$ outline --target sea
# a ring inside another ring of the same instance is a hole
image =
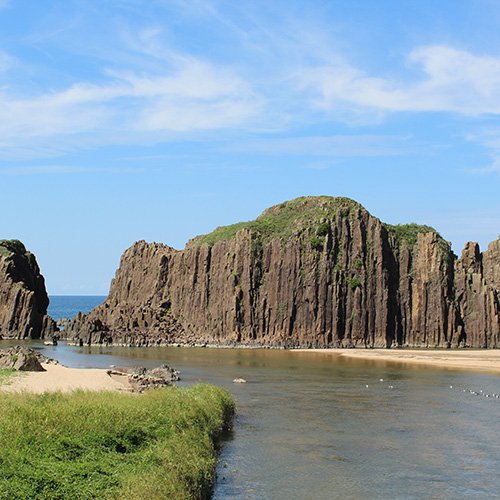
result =
[[[106,296],[80,296],[58,295],[49,295],[49,301],[48,313],[53,319],[57,320],[65,318],[72,319],[80,312],[84,314],[88,313],[94,308],[102,303],[106,298]]]
[[[67,366],[78,368],[105,368],[111,366],[157,366],[165,362],[180,372],[180,386],[186,387],[199,382],[213,383],[228,389],[237,402],[237,412],[232,429],[220,443],[217,476],[212,500],[471,500],[500,499],[500,398],[500,376],[452,369],[406,365],[382,361],[353,359],[320,353],[262,349],[220,349],[173,347],[130,348],[112,347],[76,347],[60,341],[57,346],[33,345]],[[105,297],[51,297],[50,313],[56,318],[72,317],[80,311],[85,314]],[[234,378],[243,378],[247,383],[233,383]]]

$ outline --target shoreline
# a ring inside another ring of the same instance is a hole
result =
[[[333,358],[340,357],[356,360],[371,361],[375,363],[399,365],[410,367],[430,367],[480,373],[490,373],[500,375],[500,349],[473,349],[469,350],[459,349],[440,349],[394,348],[390,349],[380,348],[367,349],[355,348],[294,348],[284,350],[290,353],[308,353],[314,356],[320,355]],[[21,376],[14,378],[0,386],[0,392],[22,392],[39,393],[60,391],[65,393],[79,390],[90,391],[111,391],[132,392],[133,388],[129,381],[127,374],[104,368],[93,369],[70,368],[56,363],[50,362],[41,364],[46,371],[40,372],[22,372]]]
[[[0,386],[0,392],[25,392],[34,393],[55,392],[60,391],[66,393],[79,390],[90,391],[115,391],[130,392],[131,388],[126,374],[121,375],[117,372],[105,369],[85,369],[69,368],[59,364],[49,363],[41,363],[42,367],[47,371],[39,372],[19,372],[23,375],[14,378]]]
[[[335,348],[333,349],[294,349],[289,352],[299,352],[320,353],[327,356],[338,356],[353,359],[370,360],[375,362],[397,364],[411,366],[430,366],[439,368],[456,369],[465,371],[494,373],[500,375],[500,349],[469,350],[459,349],[455,350],[445,349],[425,349],[405,348],[399,349],[395,348],[389,349],[347,349]]]

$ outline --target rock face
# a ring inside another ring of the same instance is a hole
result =
[[[346,198],[309,197],[294,200],[268,209],[255,221],[216,229],[213,233],[195,238],[181,251],[156,243],[137,242],[123,254],[107,300],[87,315],[79,315],[65,330],[67,336],[80,344],[158,345],[177,343],[235,345],[330,347],[380,347],[403,346],[446,347],[452,346],[499,347],[500,241],[494,242],[483,255],[474,243],[467,246],[458,261],[448,245],[431,227],[414,225],[388,226],[372,216],[359,204]]]
[[[0,240],[0,338],[23,339],[36,339],[52,337],[57,330],[55,323],[51,317],[46,314],[49,301],[45,287],[45,281],[40,272],[35,256],[27,250],[19,240]]]

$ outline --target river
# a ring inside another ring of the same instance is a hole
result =
[[[470,373],[446,369],[411,368],[380,362],[357,360],[315,353],[259,349],[143,348],[73,347],[62,342],[57,346],[34,345],[69,367],[150,366],[166,363],[181,372],[181,386],[200,381],[214,383],[229,389],[238,403],[237,414],[232,431],[226,436],[221,451],[214,500],[244,499],[263,500],[375,500],[446,499],[463,500],[500,498],[500,400],[492,395],[500,392],[500,376]],[[236,376],[245,379],[246,383],[233,383]]]

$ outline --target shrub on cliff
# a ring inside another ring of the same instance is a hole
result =
[[[175,387],[151,390],[141,395],[100,392],[77,392],[72,394],[48,393],[42,395],[26,394],[0,394],[0,499],[129,499],[133,498],[162,499],[201,499],[207,497],[211,487],[215,464],[214,441],[220,429],[230,421],[234,410],[234,404],[228,392],[215,386],[199,385],[188,390]]]

